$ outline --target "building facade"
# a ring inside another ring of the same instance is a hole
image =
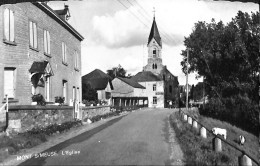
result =
[[[81,42],[84,38],[67,22],[68,14],[68,6],[65,6],[62,13],[56,12],[44,3],[27,3],[20,3],[9,5],[0,5],[0,21],[3,26],[0,26],[0,48],[1,52],[0,61],[0,100],[4,101],[6,93],[11,103],[18,105],[24,105],[31,104],[33,95],[38,93],[42,94],[47,102],[54,102],[56,96],[61,96],[65,97],[65,104],[73,100],[81,100]]]
[[[148,58],[147,65],[143,67],[145,68],[142,70],[147,71],[149,71],[158,76],[164,83],[163,91],[164,99],[164,107],[177,106],[178,104],[179,98],[178,85],[179,87],[178,77],[174,76],[167,68],[167,66],[163,65],[162,56],[162,42],[156,22],[154,17],[150,33],[149,35],[147,47],[148,47]]]
[[[137,82],[146,88],[143,91],[143,96],[149,97],[148,98],[148,107],[160,108],[164,108],[165,106],[164,85],[165,87],[164,82],[162,79],[151,72],[149,71],[138,72],[135,76],[134,75],[131,79]]]
[[[144,97],[145,93],[145,87],[136,82],[132,79],[127,78],[115,77],[112,82],[114,89],[112,92],[112,97]]]

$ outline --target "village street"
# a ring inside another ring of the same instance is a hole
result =
[[[177,111],[177,109],[165,109],[145,108],[147,109],[138,110],[125,116],[114,119],[102,125],[55,146],[43,152],[36,155],[37,158],[33,158],[24,162],[20,165],[167,165],[171,164],[176,165],[176,164],[180,165],[183,157],[182,151],[179,146],[175,141],[173,130],[169,126],[169,116],[173,111]]]

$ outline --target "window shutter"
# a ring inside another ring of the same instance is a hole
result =
[[[65,54],[64,51],[64,42],[62,42],[62,61],[65,62],[64,55]]]
[[[50,35],[48,30],[47,33],[47,48],[48,52],[46,53],[50,54]]]
[[[7,93],[8,97],[9,98],[14,98],[14,70],[4,70],[4,95],[6,95]]]
[[[47,44],[47,32],[48,31],[44,30],[44,52],[47,53],[48,53]]]
[[[4,14],[4,36],[6,40],[9,40],[9,9],[5,9]]]
[[[30,40],[30,46],[33,47],[33,24],[30,20],[29,25]]]
[[[14,42],[14,12],[10,10],[10,39],[9,40],[13,42]]]
[[[33,38],[34,36],[33,40],[33,44],[34,48],[38,48],[37,43],[37,27],[36,23],[33,23]]]

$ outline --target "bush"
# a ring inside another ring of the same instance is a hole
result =
[[[37,105],[42,105],[42,106],[46,105],[46,102],[43,96],[39,93],[39,94],[34,95],[32,96],[32,100],[33,102],[37,102]]]
[[[201,108],[199,110],[200,114],[206,116],[228,122],[241,128],[247,131],[252,133],[257,136],[259,131],[260,126],[258,118],[259,116],[259,109],[257,105],[252,103],[247,97],[241,96],[234,96],[236,97],[224,98],[221,103],[220,100],[215,98],[210,99],[209,103],[205,105],[205,109]]]
[[[56,96],[55,99],[55,103],[59,103],[60,105],[64,104],[65,98],[66,97]]]

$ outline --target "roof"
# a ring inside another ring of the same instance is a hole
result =
[[[33,4],[39,8],[55,20],[66,29],[72,34],[79,40],[82,41],[84,38],[81,34],[74,29],[70,24],[59,16],[59,14],[58,14],[46,4],[45,3],[33,2]]]
[[[117,78],[129,85],[135,88],[145,89],[145,87],[141,85],[137,82],[132,79],[119,77],[115,77]]]
[[[157,26],[155,19],[155,17],[154,17],[150,33],[148,40],[148,45],[153,38],[154,38],[158,44],[162,47],[161,37],[160,36]]]
[[[86,83],[90,84],[91,87],[96,90],[104,90],[107,86],[109,82],[111,89],[113,89],[113,84],[112,86],[111,78],[110,76],[106,74],[102,71],[98,69],[96,69],[91,72],[83,76],[82,77],[82,83]]]
[[[162,79],[156,75],[154,74],[150,71],[143,71],[136,74],[136,75],[131,78],[137,82],[142,82],[157,81],[162,81]]]
[[[53,75],[53,72],[50,65],[48,61],[42,61],[38,62],[33,62],[33,63],[30,69],[29,70],[30,73],[35,73],[46,74]]]

